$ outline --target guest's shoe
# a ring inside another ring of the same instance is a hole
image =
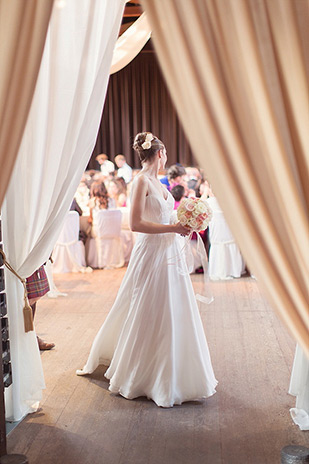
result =
[[[38,346],[39,344],[39,350],[42,351],[50,350],[55,347],[55,344],[53,343],[48,343],[44,341],[40,338],[37,335]]]
[[[203,266],[198,267],[200,268],[195,269],[195,273],[198,274],[204,274],[204,271]]]

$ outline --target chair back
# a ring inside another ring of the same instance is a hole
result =
[[[120,237],[121,229],[122,214],[120,210],[105,210],[101,209],[103,210],[94,211],[93,216],[94,222],[93,220],[93,225],[95,233],[98,238],[105,238]]]
[[[69,211],[67,214],[62,228],[57,241],[56,244],[60,244],[64,245],[65,244],[67,245],[75,243],[78,241],[79,233],[79,216],[77,212],[75,211]]]
[[[85,251],[84,244],[79,239],[79,214],[75,211],[69,211],[66,216],[52,255],[53,259],[53,273],[80,272],[88,272],[88,268],[85,267],[86,264],[85,259]]]
[[[122,222],[121,226],[122,230],[131,230],[130,227],[129,223],[130,211],[129,207],[120,207],[119,209],[122,213]]]
[[[226,221],[222,210],[216,198],[211,196],[207,201],[212,210],[213,214],[212,218],[209,225],[209,237],[210,243],[234,243],[234,238]]]

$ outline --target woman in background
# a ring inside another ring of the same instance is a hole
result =
[[[109,199],[108,195],[107,190],[103,182],[94,182],[91,186],[90,193],[89,208],[90,212],[89,219],[89,223],[93,225],[95,211],[97,211],[101,209],[108,209],[108,205]]]
[[[125,181],[121,178],[115,178],[109,181],[107,189],[110,200],[110,204],[109,206],[110,208],[114,208],[125,207],[126,205],[126,201],[127,197],[126,193],[127,189]]]
[[[182,199],[185,198],[185,189],[183,185],[177,184],[179,185],[175,185],[170,191],[175,201],[174,208],[175,209],[177,209]]]

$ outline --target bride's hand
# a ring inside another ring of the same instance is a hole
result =
[[[182,226],[180,222],[179,222],[174,225],[175,229],[175,233],[177,233],[183,236],[186,236],[190,234],[191,230],[189,228]]]

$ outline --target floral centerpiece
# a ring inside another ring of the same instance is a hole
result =
[[[184,226],[189,228],[193,231],[197,232],[206,230],[212,217],[212,211],[208,204],[204,201],[198,198],[184,198],[177,209],[177,217],[180,223]]]

